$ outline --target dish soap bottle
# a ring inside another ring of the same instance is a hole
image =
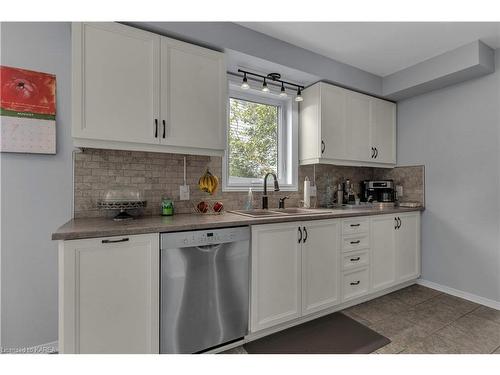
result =
[[[253,194],[251,186],[248,191],[247,199],[245,205],[244,209],[247,210],[252,210],[253,208]]]

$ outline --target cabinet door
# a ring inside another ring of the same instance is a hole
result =
[[[393,215],[383,215],[370,218],[371,248],[371,256],[370,260],[371,270],[371,287],[373,291],[383,289],[392,285],[396,282],[396,238],[395,231],[396,221]]]
[[[335,86],[324,84],[320,84],[321,90],[321,142],[320,149],[322,158],[331,159],[344,159],[346,151],[346,125],[346,111],[347,99],[346,90]]]
[[[254,332],[266,328],[297,318],[301,315],[301,245],[299,241],[298,229],[301,223],[286,223],[282,224],[271,224],[252,227],[252,255],[251,308],[251,331]]]
[[[226,106],[226,94],[227,88],[224,55],[218,52],[162,37],[161,46],[161,117],[162,121],[161,142],[169,145],[222,150],[225,146]],[[165,133],[163,133],[163,121],[165,121]]]
[[[379,163],[387,163],[396,164],[396,104],[388,101],[375,98],[371,98],[371,125],[370,129],[371,147],[377,148],[375,156],[372,160]]]
[[[324,220],[320,221],[303,222],[303,229],[302,260],[302,313],[303,315],[315,312],[335,305],[340,302],[339,291],[340,265],[339,261],[340,253],[340,220]]]
[[[409,213],[407,214],[399,215],[400,221],[399,229],[396,230],[397,244],[397,280],[400,282],[418,278],[420,274],[420,213]]]
[[[158,143],[160,138],[155,138],[155,119],[159,121],[159,51],[160,37],[154,34],[115,23],[75,23],[72,30],[73,40],[73,137],[100,140],[133,142],[138,143]]]
[[[356,92],[347,91],[346,118],[347,124],[345,145],[346,149],[345,160],[361,161],[371,161],[370,146],[370,97]]]
[[[159,234],[153,234],[130,236],[70,241],[63,242],[59,251],[60,263],[59,267],[60,275],[59,283],[60,293],[59,343],[61,353],[159,353]]]

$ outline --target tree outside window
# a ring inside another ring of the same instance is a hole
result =
[[[279,106],[264,104],[230,97],[229,155],[229,176],[232,178],[262,178],[266,173],[270,172],[277,173],[278,159],[278,134],[280,110]]]

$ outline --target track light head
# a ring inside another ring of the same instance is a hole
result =
[[[303,98],[301,94],[301,88],[299,87],[298,86],[297,95],[295,98],[295,101],[299,102],[303,101]]]
[[[249,83],[248,85],[246,73],[244,73],[243,81],[241,85],[241,88],[245,90],[250,88]]]
[[[264,78],[263,85],[262,84],[262,89],[261,89],[262,91],[267,93],[268,92],[270,91],[267,85],[266,78]]]
[[[282,97],[286,97],[288,96],[285,89],[284,85],[282,82],[280,93],[279,95]]]

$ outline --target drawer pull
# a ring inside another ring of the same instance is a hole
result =
[[[351,258],[350,261],[355,262],[360,260],[360,257],[355,257],[357,258]]]
[[[360,223],[356,223],[358,224],[350,224],[351,227],[359,227],[360,225]]]
[[[352,282],[349,284],[354,286],[355,285],[359,285],[360,284],[360,280],[359,280],[355,282]]]
[[[114,243],[127,242],[129,241],[129,238],[121,238],[123,239],[113,240],[105,239],[101,241],[104,244]]]
[[[350,244],[359,244],[360,242],[360,240],[355,240],[357,241],[350,241]]]

